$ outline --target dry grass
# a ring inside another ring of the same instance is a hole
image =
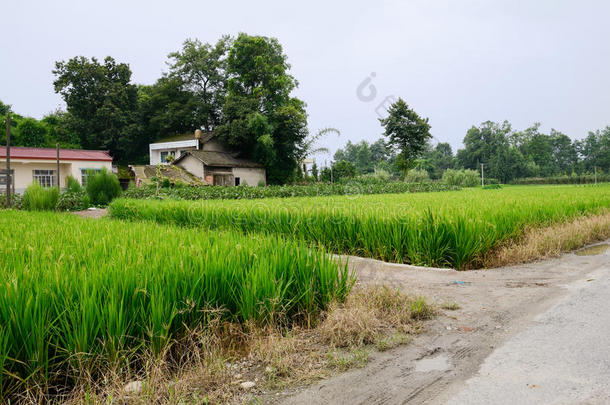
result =
[[[335,304],[318,329],[324,342],[334,347],[350,347],[376,343],[379,339],[384,338],[389,330],[408,334],[415,332],[419,325],[418,321],[429,319],[434,313],[434,309],[421,298],[414,298],[384,286],[371,289],[364,289],[353,293],[349,296],[344,304]]]
[[[145,369],[139,374],[128,375],[109,370],[105,379],[96,385],[84,384],[74,391],[68,404],[200,404],[243,403],[277,390],[291,386],[307,384],[337,372],[365,365],[373,349],[384,350],[409,342],[412,335],[422,330],[422,321],[432,317],[436,311],[422,298],[416,298],[386,287],[363,287],[354,289],[344,304],[335,304],[311,327],[293,327],[289,329],[262,328],[251,325],[240,325],[216,322],[204,330],[190,331],[184,339],[175,343],[168,354],[161,359],[144,359]],[[138,381],[142,383],[141,391],[128,393],[124,389],[129,381]],[[255,382],[254,388],[241,387],[243,382]],[[176,365],[177,352],[182,355]]]
[[[485,267],[490,268],[529,262],[540,259],[559,256],[562,252],[569,252],[591,243],[604,240],[610,238],[610,211],[597,215],[580,217],[568,222],[558,224],[543,228],[532,228],[527,230],[519,240],[500,247],[492,252],[484,259]]]

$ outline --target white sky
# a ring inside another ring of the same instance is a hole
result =
[[[4,1],[0,18],[0,62],[0,100],[13,106],[14,111],[39,118],[63,104],[52,88],[54,61],[80,55],[102,57],[109,55],[131,66],[134,82],[152,84],[166,68],[167,53],[178,50],[185,38],[198,38],[205,42],[215,42],[221,35],[242,32],[278,37],[292,66],[292,73],[301,83],[296,95],[308,102],[310,132],[330,125],[341,130],[341,138],[329,138],[322,142],[334,149],[343,146],[347,140],[377,140],[382,133],[375,110],[386,96],[400,96],[422,115],[430,118],[433,134],[437,140],[451,143],[455,151],[469,127],[487,120],[508,120],[519,129],[539,120],[544,131],[555,128],[574,138],[583,138],[589,131],[610,125],[610,23],[610,1],[520,0],[312,1],[194,1],[108,0],[95,2],[82,0],[28,1]],[[377,94],[373,101],[364,102],[357,97],[357,87],[372,73]]]

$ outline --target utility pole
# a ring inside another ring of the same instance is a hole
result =
[[[56,147],[57,163],[57,183],[58,191],[60,188],[60,154],[59,143],[56,143]]]
[[[595,185],[597,185],[597,166],[594,166],[594,173]]]
[[[485,164],[481,163],[481,186],[484,187],[484,165]]]
[[[6,171],[7,169],[6,176],[6,188],[7,208],[11,207],[11,180],[10,157],[10,112],[11,111],[7,112],[6,127]]]

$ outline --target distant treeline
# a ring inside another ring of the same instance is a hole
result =
[[[427,171],[431,178],[440,179],[446,169],[470,169],[479,171],[482,162],[486,177],[496,179],[502,183],[517,182],[521,184],[558,183],[588,183],[594,181],[593,173],[597,167],[598,181],[608,181],[610,170],[610,127],[591,132],[583,140],[574,140],[562,133],[552,129],[548,135],[540,132],[540,124],[536,124],[522,131],[513,130],[509,122],[497,123],[487,121],[468,130],[463,141],[465,147],[454,154],[449,143],[439,143],[435,146],[429,145],[414,168]],[[357,143],[348,142],[346,146],[335,153],[334,158],[335,162],[346,162],[357,175],[383,171],[400,177],[400,169],[395,165],[396,152],[386,146],[384,139],[371,143],[364,141]],[[346,163],[341,163],[340,167],[345,170]]]

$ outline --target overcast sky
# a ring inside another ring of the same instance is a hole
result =
[[[509,120],[518,130],[540,121],[544,132],[554,128],[574,138],[582,138],[590,131],[610,125],[610,1],[500,0],[307,1],[204,1],[106,0],[102,1],[66,0],[40,1],[17,0],[3,2],[1,15],[0,100],[13,106],[13,111],[38,118],[64,104],[52,87],[54,62],[78,55],[102,58],[108,55],[131,66],[134,82],[152,84],[166,68],[167,53],[178,50],[185,38],[197,38],[205,42],[214,42],[223,34],[235,35],[240,32],[277,37],[282,45],[300,85],[295,94],[307,102],[310,132],[328,126],[337,127],[343,134],[323,142],[334,149],[347,141],[376,140],[383,133],[377,119],[387,97],[401,97],[421,115],[429,117],[435,139],[459,148],[467,128],[487,120]]]

